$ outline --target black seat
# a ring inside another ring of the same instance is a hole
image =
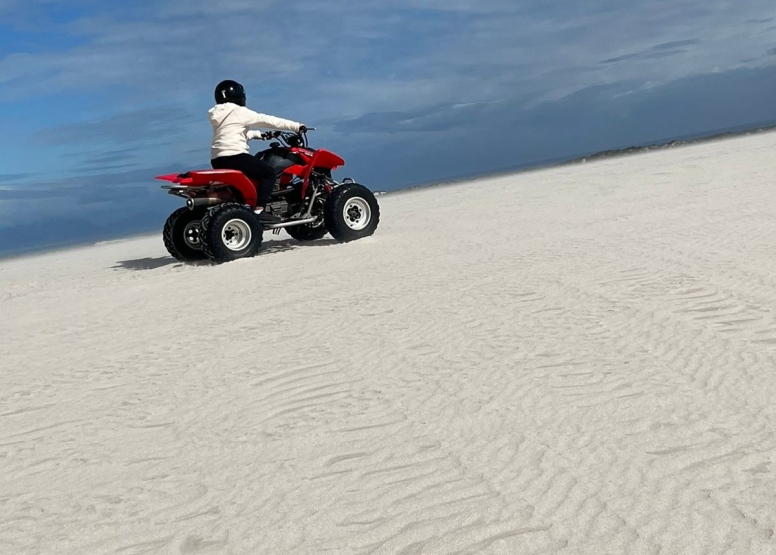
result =
[[[289,167],[295,165],[303,165],[304,161],[301,156],[283,148],[272,148],[257,153],[255,157],[271,166],[278,173],[280,173]]]

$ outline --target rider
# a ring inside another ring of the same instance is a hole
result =
[[[218,84],[215,90],[216,105],[209,110],[209,118],[213,128],[213,138],[211,148],[211,164],[214,169],[230,169],[242,171],[248,178],[256,182],[258,198],[255,211],[263,223],[271,224],[280,222],[280,218],[263,210],[269,201],[276,179],[276,172],[272,167],[251,155],[247,140],[263,138],[261,131],[253,131],[249,129],[259,127],[298,132],[305,129],[304,124],[255,112],[246,107],[246,95],[243,86],[235,81],[225,80]]]

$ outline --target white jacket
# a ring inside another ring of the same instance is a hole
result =
[[[261,131],[252,131],[248,129],[258,127],[291,131],[298,131],[302,124],[297,122],[259,113],[233,103],[224,103],[215,106],[208,111],[209,118],[213,128],[213,137],[211,147],[211,159],[245,153],[250,153],[248,140],[261,138]]]

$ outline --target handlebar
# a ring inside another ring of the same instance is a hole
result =
[[[262,133],[261,138],[265,140],[275,139],[279,138],[288,146],[302,146],[307,147],[307,139],[306,132],[315,130],[315,127],[307,127],[303,126],[298,132],[281,131],[277,130]]]
[[[299,132],[287,132],[276,130],[262,133],[262,139],[266,140],[283,137],[285,135],[303,135],[310,131],[317,130],[313,127],[302,127]]]

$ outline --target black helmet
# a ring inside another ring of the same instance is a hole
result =
[[[237,82],[232,80],[225,80],[218,84],[215,90],[215,100],[217,104],[221,104],[229,102],[237,104],[244,107],[246,103],[246,94],[243,86]]]

